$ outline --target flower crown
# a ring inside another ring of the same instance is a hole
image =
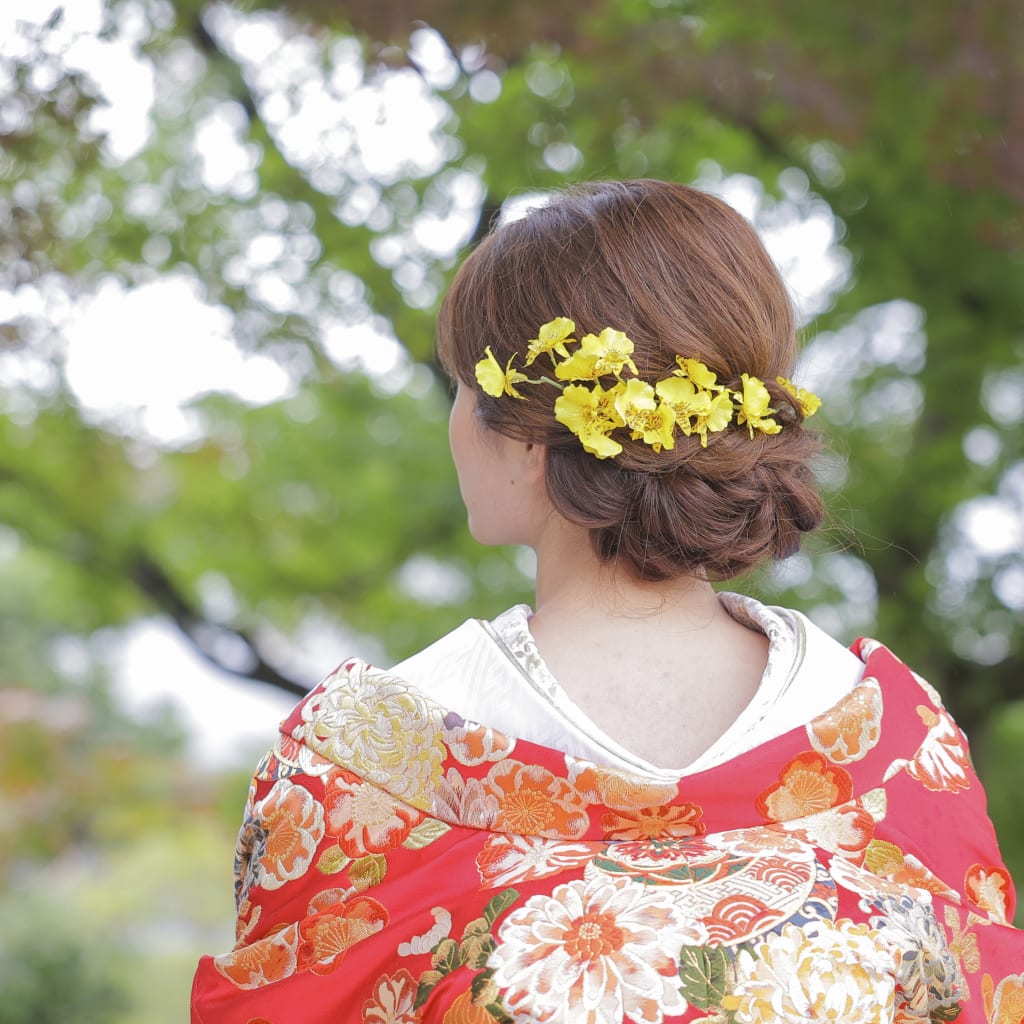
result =
[[[670,376],[653,384],[641,380],[632,358],[633,342],[621,331],[606,326],[599,335],[587,334],[577,340],[574,320],[560,316],[540,327],[537,337],[529,341],[524,366],[530,366],[543,353],[550,357],[556,380],[544,375],[533,379],[512,366],[518,356],[514,353],[503,369],[488,346],[474,373],[482,391],[494,397],[525,398],[516,388],[523,384],[550,384],[562,391],[554,403],[555,418],[579,438],[585,450],[600,459],[617,457],[623,445],[609,435],[618,428],[629,428],[633,440],[641,439],[656,452],[674,449],[676,427],[686,436],[699,435],[701,447],[707,447],[707,434],[724,430],[733,422],[747,426],[751,440],[755,430],[767,435],[777,433],[783,428],[772,416],[770,393],[760,379],[743,372],[741,392],[716,383],[716,374],[698,359],[676,356],[677,367]],[[821,403],[818,397],[781,376],[775,379],[793,398],[805,417],[815,414]],[[602,388],[601,379],[611,377],[616,383]],[[632,376],[622,378],[627,366]]]

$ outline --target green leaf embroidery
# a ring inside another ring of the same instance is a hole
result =
[[[325,850],[318,859],[316,866],[321,873],[329,875],[339,873],[351,862],[351,858],[342,851],[338,845]]]
[[[736,978],[733,954],[721,946],[683,946],[680,952],[680,975],[683,997],[691,1004],[705,1011],[721,1007],[725,998],[732,993]]]
[[[432,954],[432,969],[421,974],[415,1002],[416,1009],[425,1004],[433,988],[444,977],[464,965],[479,972],[470,983],[473,1002],[484,1009],[501,1024],[512,1024],[512,1019],[501,1004],[500,994],[491,979],[494,971],[486,969],[487,962],[496,945],[490,930],[496,919],[518,900],[519,892],[513,888],[507,888],[491,899],[484,909],[483,914],[465,924],[461,943],[447,936],[434,947]]]
[[[426,818],[412,829],[402,844],[405,848],[416,850],[426,847],[450,831],[450,826],[443,822],[433,818]]]
[[[432,990],[444,975],[440,972],[435,970],[428,970],[421,975],[414,1004],[414,1009],[420,1008],[427,1000]]]
[[[387,872],[387,865],[385,857],[381,854],[370,854],[353,862],[349,872],[349,876],[355,888],[361,891],[380,884]]]
[[[433,951],[432,962],[434,968],[443,974],[449,974],[461,965],[461,959],[459,945],[456,941],[450,938],[444,938],[438,944]]]
[[[483,916],[487,921],[491,927],[497,918],[515,902],[519,895],[517,890],[511,887],[504,890],[490,900],[484,909]]]
[[[499,1002],[492,1002],[483,1008],[500,1024],[513,1024],[513,1019]]]
[[[473,979],[470,988],[472,1000],[475,1004],[479,1002],[483,993],[487,990],[489,994],[497,992],[497,989],[491,980],[495,971],[494,969],[480,971]]]
[[[464,938],[460,946],[460,955],[463,963],[473,969],[485,968],[490,955],[496,947],[495,939],[489,934],[482,935],[471,935]]]
[[[467,923],[463,931],[463,939],[473,936],[481,936],[489,933],[490,927],[490,923],[485,917],[481,917],[474,919]]]

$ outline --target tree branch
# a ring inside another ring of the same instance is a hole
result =
[[[132,559],[131,579],[174,623],[206,661],[219,670],[243,679],[257,680],[301,697],[308,692],[309,686],[284,674],[268,661],[261,651],[258,642],[248,631],[209,622],[186,598],[163,569],[144,552],[137,552]]]

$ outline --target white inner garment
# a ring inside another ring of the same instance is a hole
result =
[[[804,724],[833,706],[861,680],[864,666],[858,658],[797,611],[765,605],[741,594],[719,593],[719,600],[734,619],[765,634],[769,640],[769,657],[756,694],[727,731],[704,753],[684,768],[661,768],[632,753],[600,729],[569,697],[544,664],[529,629],[530,607],[518,604],[489,623],[472,618],[424,650],[395,666],[391,671],[466,719],[486,724],[508,734],[609,767],[671,779],[710,768]]]

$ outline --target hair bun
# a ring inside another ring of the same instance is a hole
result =
[[[569,520],[588,527],[598,556],[607,561],[620,560],[632,565],[641,579],[658,580],[701,574],[712,580],[730,579],[769,559],[785,558],[798,550],[802,535],[819,527],[825,510],[809,464],[819,447],[816,437],[796,428],[787,436],[767,439],[754,459],[742,445],[717,444],[668,472],[652,473],[622,465],[582,458],[572,451],[549,451],[548,491],[555,508]],[[738,463],[721,450],[724,446],[737,448],[746,456]]]
[[[800,402],[775,379],[789,376],[795,356],[794,318],[786,287],[750,223],[721,200],[683,185],[644,180],[585,184],[571,188],[519,220],[498,227],[464,263],[443,302],[438,323],[438,355],[451,374],[477,390],[475,370],[486,345],[498,370],[509,367],[541,326],[559,317],[571,317],[580,336],[612,327],[631,339],[637,376],[650,383],[673,373],[677,356],[701,362],[733,391],[741,389],[741,372],[764,383],[781,430],[767,437],[738,422],[705,438],[677,433],[671,450],[629,440],[626,429],[615,434],[623,449],[613,458],[596,459],[553,413],[550,388],[525,386],[518,401],[478,393],[478,415],[488,427],[510,437],[548,446],[546,489],[556,510],[570,521],[589,528],[595,552],[604,560],[618,559],[649,580],[702,573],[717,580],[732,577],[767,559],[784,557],[796,551],[801,535],[820,525],[824,509],[809,465],[820,444],[814,434],[803,429]]]

